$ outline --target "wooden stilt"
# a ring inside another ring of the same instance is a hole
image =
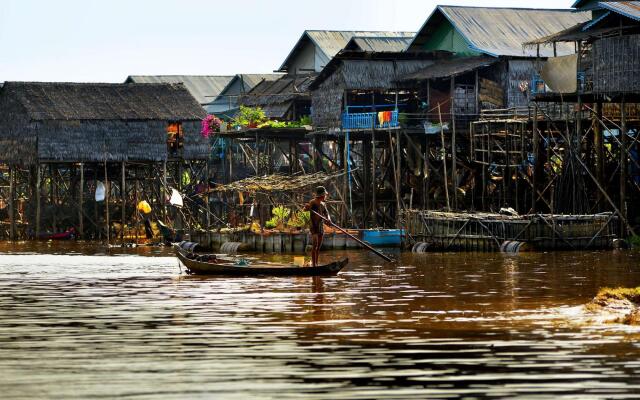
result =
[[[78,191],[79,197],[78,202],[78,209],[79,231],[78,233],[80,238],[84,238],[84,220],[83,216],[84,194],[84,163],[80,163],[80,181]]]
[[[10,240],[16,240],[16,232],[15,209],[15,166],[9,166],[9,200],[8,205],[9,209],[10,231]]]
[[[105,160],[104,164],[105,196],[105,213],[106,235],[107,245],[111,244],[110,243],[110,229],[109,210],[110,190],[109,186],[108,173],[107,161]]]
[[[396,130],[396,160],[394,168],[395,172],[396,198],[397,207],[396,218],[396,227],[401,229],[401,210],[403,209],[402,205],[401,192],[401,143],[400,129]]]
[[[455,101],[455,77],[451,77],[451,101],[450,105],[451,109],[451,124],[452,128],[451,147],[452,167],[451,171],[452,195],[452,204],[454,209],[457,209],[457,165],[456,130]]]
[[[209,184],[210,180],[210,161],[208,158],[206,162],[205,181],[205,185],[204,185],[206,192],[205,196],[206,206],[206,228],[208,231],[211,227],[211,219],[210,196]]]
[[[599,184],[605,186],[604,169],[604,140],[602,127],[600,121],[602,121],[602,103],[598,101],[595,105],[595,121],[593,121],[594,141],[596,168],[595,174]],[[599,209],[602,210],[602,206],[603,198],[602,194],[598,191],[598,199]]]
[[[40,233],[41,227],[41,182],[42,178],[41,173],[41,167],[38,162],[36,165],[36,189],[35,193],[36,203],[36,210],[35,233],[35,238],[37,238]]]
[[[626,197],[627,173],[628,164],[627,161],[628,156],[627,151],[627,132],[626,109],[626,104],[624,98],[620,105],[621,110],[620,149],[620,211],[625,220],[627,217],[627,201]],[[621,237],[627,237],[627,230],[624,224],[621,224]]]
[[[534,162],[532,174],[532,185],[531,212],[534,213],[536,212],[537,195],[538,181],[538,165],[541,161],[539,154],[539,150],[540,138],[538,132],[538,111],[537,104],[534,104],[533,117],[532,127],[533,145]]]
[[[126,168],[125,161],[122,161],[121,166],[121,198],[122,202],[121,207],[121,228],[120,237],[123,244],[124,242],[124,237],[126,222]]]
[[[377,216],[378,212],[377,197],[377,190],[378,186],[377,181],[377,162],[376,139],[376,132],[372,131],[372,141],[371,159],[372,163],[371,182],[371,193],[372,221],[373,227],[378,227],[378,221]]]
[[[96,231],[95,233],[97,238],[101,241],[102,239],[102,233],[103,229],[101,229],[99,221],[98,202],[96,201],[94,196],[94,220],[96,223],[95,227]],[[98,174],[99,164],[94,165],[94,190],[98,189],[97,188],[98,180]]]
[[[51,164],[49,165],[50,175],[50,200],[52,207],[52,228],[54,233],[57,232],[57,209],[58,205],[57,202],[57,176],[56,172],[57,166],[54,170],[54,166]]]
[[[140,168],[135,166],[133,170],[134,180],[134,204],[135,226],[135,242],[137,246],[139,243],[139,238],[140,216],[140,212],[138,211],[139,197],[139,191],[140,187],[139,186],[138,173]]]
[[[167,161],[165,160],[163,161],[162,184],[162,188],[160,192],[161,197],[160,202],[162,209],[163,222],[167,223],[167,198],[168,194],[167,179]]]
[[[444,154],[443,163],[443,172],[446,200],[446,206],[447,210],[451,210],[450,203],[448,183],[447,173],[446,158],[446,149],[444,131],[442,118],[441,107],[439,102],[437,107],[439,118],[440,125],[441,129],[441,139],[442,153]]]

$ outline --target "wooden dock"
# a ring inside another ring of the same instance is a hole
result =
[[[418,243],[425,243],[421,248],[431,251],[475,251],[484,252],[499,251],[502,244],[507,241],[515,241],[527,243],[535,250],[571,250],[610,249],[619,229],[619,221],[615,214],[605,213],[590,215],[553,215],[537,214],[516,216],[488,213],[460,213],[411,210],[403,212],[407,236],[407,245],[414,245]]]

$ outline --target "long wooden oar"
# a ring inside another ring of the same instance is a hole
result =
[[[313,210],[309,210],[319,217],[324,221],[330,225],[348,236],[357,242],[364,247],[370,250],[377,255],[389,262],[393,262],[395,260],[381,252],[377,250],[367,243],[361,240],[355,236],[351,234],[342,228],[335,224],[327,218]]]

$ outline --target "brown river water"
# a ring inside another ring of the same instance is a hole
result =
[[[631,251],[609,252],[537,253],[508,256],[497,254],[401,254],[399,263],[384,265],[374,256],[361,251],[323,254],[325,260],[347,254],[352,262],[340,276],[328,278],[204,278],[183,275],[168,249],[142,249],[115,251],[83,244],[0,244],[0,399],[94,399],[117,398],[146,399],[326,399],[519,398],[543,399],[640,398],[640,328],[581,323],[575,307],[587,303],[602,286],[640,286],[640,253]],[[292,257],[273,256],[269,259],[290,261]]]

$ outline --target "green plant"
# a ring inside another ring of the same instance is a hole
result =
[[[294,214],[289,220],[288,224],[290,227],[297,228],[303,228],[309,225],[310,219],[310,212],[308,211],[299,211]]]
[[[276,227],[280,228],[284,227],[285,222],[291,213],[291,210],[281,205],[273,208],[272,213],[273,217],[265,223],[265,227],[271,229],[276,228]]]
[[[628,238],[628,240],[630,247],[635,248],[640,248],[640,236],[632,236]]]
[[[255,108],[243,106],[241,105],[238,113],[234,119],[232,120],[232,124],[241,126],[250,127],[256,127],[261,124],[268,120],[265,113],[260,107],[255,107]]]
[[[299,123],[301,126],[308,125],[312,125],[312,120],[310,115],[306,115],[301,117]]]

